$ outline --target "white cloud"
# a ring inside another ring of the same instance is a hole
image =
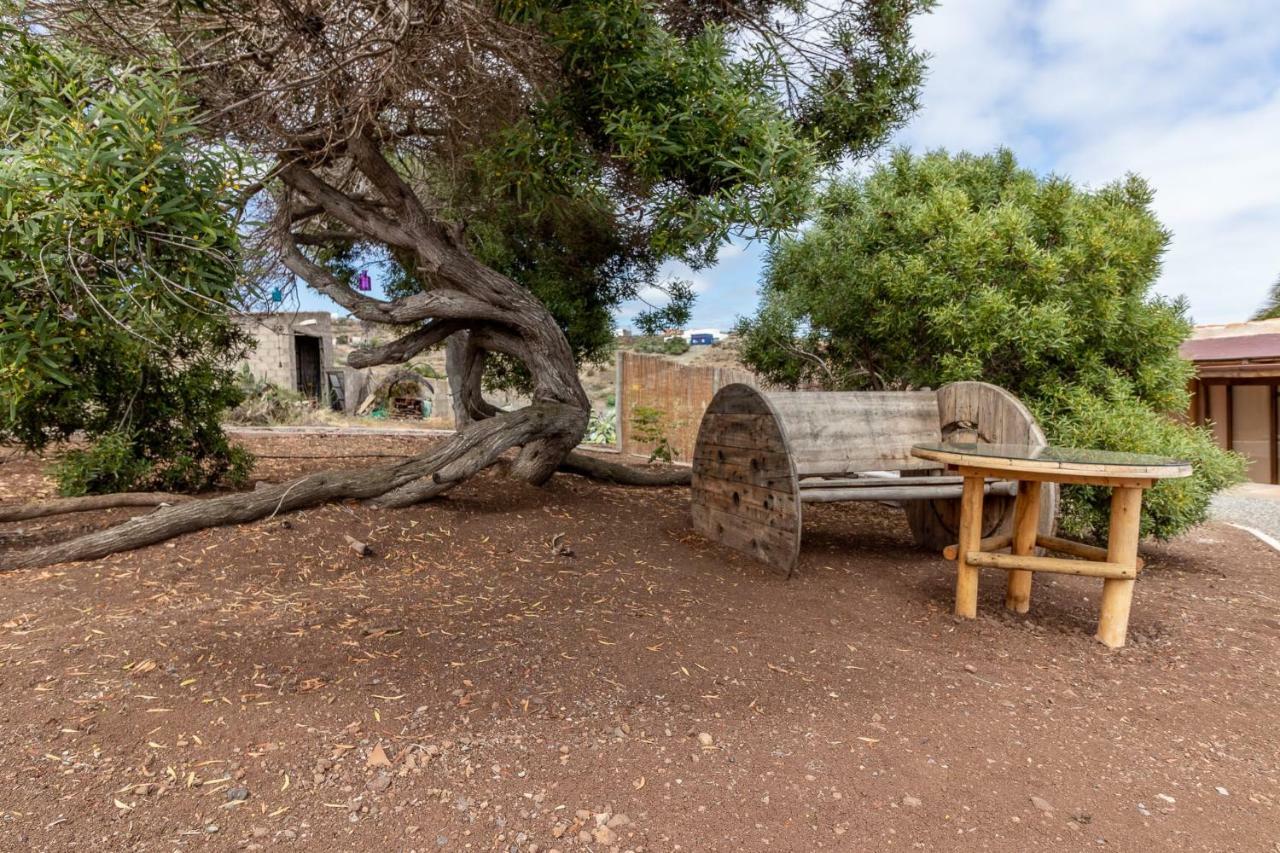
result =
[[[1175,234],[1157,290],[1168,295],[1187,294],[1198,323],[1241,319],[1253,310],[1280,271],[1280,160],[1274,149],[1280,134],[1280,20],[1274,0],[1227,0],[1212,4],[1190,0],[1049,0],[1039,3],[998,0],[984,4],[952,0],[917,27],[920,45],[934,53],[920,113],[901,136],[912,147],[987,150],[1001,144],[1013,149],[1024,164],[1096,186],[1134,171],[1146,177],[1157,190],[1156,211]]]

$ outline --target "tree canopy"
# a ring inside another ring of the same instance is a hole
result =
[[[1175,422],[1172,417],[1187,410],[1191,365],[1179,357],[1178,346],[1190,332],[1184,302],[1152,294],[1169,236],[1150,209],[1152,190],[1135,175],[1093,191],[1058,177],[1041,178],[1019,166],[1007,150],[984,156],[899,151],[864,177],[837,181],[822,196],[816,221],[800,235],[781,241],[768,259],[759,314],[742,322],[745,361],[775,382],[838,389],[934,387],[957,380],[984,380],[1012,390],[1034,411],[1052,443],[1158,453],[1192,459],[1197,473],[1188,481],[1166,481],[1151,492],[1144,508],[1144,533],[1169,537],[1204,518],[1211,493],[1241,476],[1240,457],[1218,451],[1207,432]],[[1064,496],[1063,525],[1076,533],[1100,535],[1107,529],[1106,494],[1076,486]]]
[[[304,7],[267,0],[220,3],[180,0],[91,3],[86,0],[30,0],[20,15],[28,31],[97,51],[114,63],[139,62],[154,70],[174,69],[182,92],[199,105],[198,129],[211,145],[231,144],[258,164],[257,180],[243,198],[263,227],[246,238],[267,257],[362,320],[403,327],[402,337],[353,357],[353,366],[396,363],[447,340],[448,371],[461,431],[445,450],[384,472],[374,487],[352,473],[346,492],[401,506],[439,494],[515,449],[509,475],[539,484],[565,463],[587,424],[588,404],[574,362],[598,337],[607,308],[636,293],[666,258],[705,264],[728,236],[768,237],[804,218],[815,178],[824,170],[876,148],[914,108],[924,59],[910,44],[910,23],[932,0],[853,0],[831,4],[793,0],[488,0],[478,3],[420,0],[390,6],[378,0],[319,0]],[[98,553],[205,525],[217,509],[175,507],[130,530],[128,545],[109,535],[68,545],[61,553]],[[374,251],[398,268],[397,286],[386,300],[360,293],[346,275],[341,259]],[[497,359],[523,376],[533,403],[518,412],[501,412],[483,398],[483,378]],[[281,495],[278,511],[344,493],[333,480],[296,486]],[[239,499],[236,514],[260,502]]]
[[[1251,318],[1253,320],[1260,320],[1280,318],[1280,277],[1271,286],[1268,290],[1264,303]]]
[[[93,447],[72,452],[59,472],[64,493],[150,488],[197,490],[245,472],[248,456],[228,444],[217,419],[238,397],[231,367],[244,349],[244,340],[231,324],[228,303],[234,300],[239,260],[236,227],[229,213],[240,161],[229,149],[198,143],[193,123],[196,108],[171,78],[64,49],[0,25],[0,206],[7,224],[0,232],[0,441],[38,450],[83,430]]]

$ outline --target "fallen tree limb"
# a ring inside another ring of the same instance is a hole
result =
[[[411,498],[422,499],[440,494],[495,462],[506,451],[547,435],[579,435],[586,416],[577,407],[553,403],[537,403],[523,409],[480,421],[423,453],[400,462],[380,466],[313,473],[294,480],[240,493],[172,505],[124,523],[59,543],[18,552],[0,558],[0,570],[31,568],[56,563],[89,560],[162,542],[179,535],[216,526],[245,523],[326,502],[347,499],[370,500],[386,495],[388,505],[405,506]]]
[[[663,469],[651,470],[607,460],[581,452],[575,451],[569,453],[559,467],[559,471],[575,474],[597,480],[622,485],[661,486],[690,485],[692,469]]]
[[[0,506],[0,522],[23,521],[56,515],[125,507],[145,507],[179,503],[192,500],[191,496],[159,492],[136,492],[53,499],[45,501]]]
[[[255,490],[200,500],[161,493],[130,493],[69,499],[14,507],[1,520],[16,520],[39,517],[34,508],[58,503],[67,512],[122,506],[163,506],[157,511],[68,541],[22,551],[0,558],[0,570],[31,568],[55,563],[88,560],[161,542],[182,534],[222,525],[246,523],[330,501],[348,499],[369,500],[380,506],[404,507],[441,494],[500,460],[506,451],[549,436],[576,435],[581,429],[581,412],[572,406],[544,403],[479,421],[421,454],[382,466],[317,472],[278,484],[261,483]],[[574,451],[566,455],[557,470],[616,484],[646,486],[687,485],[691,472],[683,469],[647,470]]]

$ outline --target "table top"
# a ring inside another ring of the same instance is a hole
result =
[[[926,443],[912,446],[912,454],[918,457],[957,466],[967,466],[999,471],[1095,476],[1123,479],[1157,479],[1186,477],[1192,473],[1191,463],[1185,461],[1153,455],[1112,451],[1012,444]]]

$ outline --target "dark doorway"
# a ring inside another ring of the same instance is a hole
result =
[[[319,338],[295,334],[295,357],[297,368],[297,391],[307,397],[314,400],[320,399],[321,381],[321,342]]]

